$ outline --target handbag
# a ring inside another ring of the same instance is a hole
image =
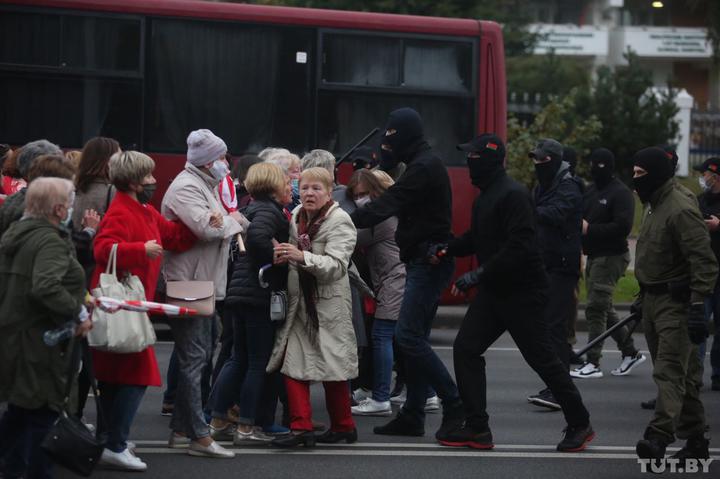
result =
[[[166,303],[178,306],[195,309],[198,317],[209,317],[214,315],[215,311],[215,290],[213,281],[167,281],[166,286]]]
[[[142,351],[156,342],[156,335],[147,313],[143,312],[122,310],[112,313],[103,311],[99,308],[94,308],[92,317],[93,326],[88,335],[88,341],[91,347],[105,351],[117,353],[134,353]],[[104,296],[121,300],[145,300],[145,291],[141,281],[137,276],[128,274],[120,281],[117,276],[117,254],[118,244],[113,244],[105,273],[101,274],[97,289],[92,289],[93,296],[98,297]]]
[[[288,304],[287,291],[271,291],[270,298],[270,320],[273,321],[282,322],[286,320],[287,314]],[[268,269],[272,267],[272,265],[268,264],[259,269],[258,274],[258,279],[259,285],[263,288],[269,288],[269,283],[264,280],[264,272]]]
[[[63,409],[50,430],[41,443],[40,447],[55,463],[83,476],[89,476],[98,463],[104,448],[104,441],[100,440],[91,433],[78,417],[68,411],[71,388],[80,364],[80,351],[82,347],[75,338],[71,342],[71,358],[69,364]],[[102,422],[102,412],[98,397],[97,384],[92,370],[91,357],[87,352],[84,356],[97,409],[98,421]]]

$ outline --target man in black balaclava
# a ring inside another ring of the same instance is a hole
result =
[[[667,159],[670,163],[673,172],[673,176],[677,169],[679,158],[677,152],[674,146],[669,144],[664,144],[662,145],[658,145],[657,147],[663,150]],[[673,179],[675,187],[682,193],[687,197],[697,204],[697,198],[695,194],[683,184],[678,182]]]
[[[653,417],[636,447],[637,456],[646,459],[663,459],[667,447],[676,437],[687,440],[686,446],[672,456],[685,467],[684,460],[709,458],[708,441],[705,437],[705,415],[699,392],[703,375],[697,347],[709,336],[703,301],[713,293],[718,273],[718,263],[711,248],[710,237],[698,207],[676,188],[673,180],[674,170],[663,149],[652,147],[638,151],[633,158],[634,170],[633,185],[642,202],[647,204],[636,248],[635,274],[640,286],[640,297],[633,306],[634,310],[642,315],[643,329],[653,361],[653,378],[657,386],[657,401]]]
[[[631,190],[615,177],[615,157],[609,149],[599,148],[592,151],[588,159],[591,164],[590,173],[594,183],[584,195],[582,241],[584,252],[588,257],[585,269],[587,296],[586,316],[589,333],[588,342],[592,341],[619,321],[612,302],[613,293],[620,278],[624,275],[630,260],[627,238],[631,231],[634,219],[634,199]],[[636,366],[645,361],[645,356],[639,353],[629,332],[629,328],[625,326],[617,330],[612,336],[622,354],[621,364],[611,371],[611,375],[620,376],[627,375]],[[576,378],[602,378],[603,374],[600,364],[603,343],[601,342],[587,352],[587,362],[569,373]]]
[[[534,191],[534,196],[538,227],[539,245],[550,281],[548,300],[545,311],[545,317],[557,355],[569,371],[571,348],[567,340],[567,326],[577,311],[574,296],[580,274],[582,211],[582,196],[584,187],[580,179],[575,177],[570,173],[568,164],[562,160],[563,146],[554,139],[542,139],[529,154],[534,163],[538,184]],[[557,410],[561,409],[560,405],[549,389],[545,388],[535,395],[528,397],[528,401],[539,406]]]
[[[555,352],[542,318],[548,281],[537,243],[537,229],[533,204],[526,188],[506,175],[503,165],[505,150],[502,140],[493,134],[484,134],[465,144],[458,145],[458,149],[467,153],[467,164],[472,183],[482,191],[473,204],[470,230],[460,237],[449,242],[447,256],[476,256],[479,267],[458,278],[453,288],[454,295],[476,287],[477,292],[464,318],[454,344],[454,366],[460,392],[466,412],[464,424],[437,436],[440,443],[447,446],[489,449],[494,446],[487,411],[486,376],[484,354],[504,330],[509,331],[526,361],[551,388],[563,410],[568,424],[564,438],[557,447],[560,451],[581,451],[594,436],[581,396]]]
[[[424,139],[421,119],[417,112],[408,107],[390,113],[382,140],[380,168],[384,170],[393,169],[401,162],[407,164],[407,168],[394,185],[379,197],[350,215],[357,228],[369,228],[392,216],[399,218],[395,236],[401,259],[406,265],[406,284],[396,330],[396,339],[407,364],[407,400],[395,419],[373,430],[377,434],[409,436],[424,436],[425,407],[429,385],[443,401],[443,419],[438,435],[462,421],[464,413],[456,385],[443,363],[432,349],[428,339],[441,294],[450,281],[454,268],[454,260],[448,257],[437,258],[437,252],[444,249],[450,236],[452,198],[449,177],[446,168]]]

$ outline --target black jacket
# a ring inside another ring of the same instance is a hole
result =
[[[475,253],[478,262],[484,269],[483,283],[485,288],[490,291],[510,293],[519,289],[542,288],[547,285],[547,278],[537,242],[537,228],[534,207],[528,190],[522,185],[511,178],[503,170],[498,172],[488,187],[475,199],[472,210],[471,229],[449,243],[448,252],[450,256],[465,256]]]
[[[621,255],[628,251],[627,238],[631,231],[634,219],[635,204],[632,191],[617,178],[614,178],[600,190],[594,185],[589,188],[583,199],[583,217],[589,223],[587,234],[582,236],[582,242],[584,253],[590,257],[597,257]]]
[[[708,215],[712,215],[720,218],[720,194],[715,194],[707,192],[700,195],[698,199],[700,210],[703,216],[707,218]],[[715,231],[710,231],[711,247],[718,261],[720,262],[720,230]]]
[[[445,243],[450,236],[452,209],[452,197],[449,177],[446,168],[427,143],[423,142],[408,157],[407,169],[397,182],[382,195],[367,206],[354,211],[351,216],[356,228],[367,228],[375,225],[392,216],[398,216],[398,226],[395,236],[400,252],[400,259],[406,263],[415,258],[424,258],[431,243]]]
[[[573,177],[569,171],[569,164],[563,162],[550,187],[545,191],[539,186],[535,188],[534,195],[539,235],[539,244],[545,265],[546,271],[579,276],[580,270],[582,219],[582,198],[583,186],[580,179]]]
[[[264,272],[264,280],[271,285],[267,288],[261,288],[258,279],[258,272],[261,267],[273,262],[273,238],[282,243],[287,242],[289,237],[289,222],[281,205],[271,199],[257,198],[242,211],[250,222],[245,243],[246,253],[240,255],[234,260],[225,302],[231,306],[243,303],[265,305],[269,304],[270,292],[287,289],[287,265],[273,266]]]

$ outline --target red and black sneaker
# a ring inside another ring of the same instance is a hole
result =
[[[564,431],[565,435],[563,439],[557,446],[557,450],[561,452],[578,452],[582,451],[586,448],[588,443],[594,439],[595,433],[589,423],[585,426],[574,427],[572,426],[567,426]]]
[[[441,434],[436,435],[436,438],[441,445],[451,447],[467,447],[475,449],[486,450],[494,448],[493,440],[491,431],[488,429],[479,433],[465,425],[462,426],[448,431]]]

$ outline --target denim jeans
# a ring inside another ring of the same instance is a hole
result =
[[[102,421],[98,421],[98,435],[106,435],[105,447],[111,451],[118,453],[126,449],[130,428],[146,391],[147,386],[140,386],[100,382],[98,385],[100,393],[99,399],[102,410]]]
[[[392,344],[395,333],[396,325],[396,321],[380,319],[376,318],[373,323],[372,330],[373,363],[374,367],[373,400],[382,402],[389,401],[393,362],[393,349]]]
[[[45,454],[40,447],[41,442],[50,430],[58,416],[57,412],[53,411],[46,407],[37,409],[27,409],[9,404],[7,410],[0,421],[0,452],[5,462],[4,466],[0,472],[0,477],[7,479],[12,479],[24,477],[36,479],[50,479],[52,475],[52,461]]]
[[[183,433],[193,440],[209,436],[210,432],[203,413],[202,394],[202,381],[205,370],[212,354],[212,331],[214,318],[202,317],[192,317],[171,320],[170,324],[175,342],[175,350],[177,357],[177,387],[170,427],[173,431]]]
[[[716,377],[720,378],[720,340],[718,340],[718,333],[720,333],[720,281],[718,281],[712,296],[705,300],[705,313],[708,323],[712,317],[714,322],[715,330],[714,336],[712,342],[711,354],[710,361],[712,369],[712,377]],[[700,344],[699,351],[701,365],[704,365],[704,361],[707,347],[707,340]]]
[[[228,409],[235,404],[239,405],[241,415],[239,419],[240,424],[266,426],[272,424],[277,403],[279,378],[278,374],[268,375],[265,371],[273,348],[275,336],[275,325],[270,319],[269,304],[259,306],[244,304],[232,311],[234,336],[232,354],[223,367],[213,388],[208,404],[213,417],[225,418]]]
[[[424,423],[424,408],[427,397],[428,384],[434,389],[442,400],[444,407],[459,404],[459,394],[456,384],[443,363],[430,346],[429,337],[441,294],[450,281],[454,268],[454,260],[445,257],[436,266],[422,260],[413,260],[406,265],[406,285],[396,330],[397,340],[407,362],[407,399],[401,413],[409,419],[419,423]]]

